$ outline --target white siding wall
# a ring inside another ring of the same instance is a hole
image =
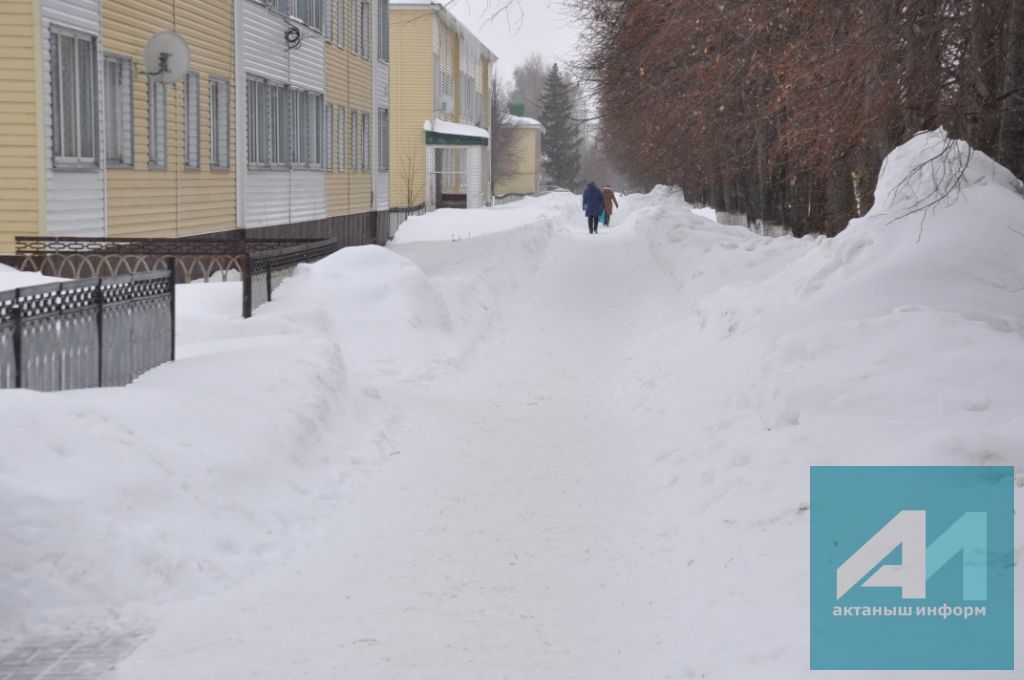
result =
[[[308,170],[294,170],[289,173],[291,182],[291,213],[289,221],[293,222],[311,220],[323,218],[326,214],[325,177],[324,172]]]
[[[467,208],[482,208],[486,203],[483,187],[482,158],[484,152],[488,147],[475,145],[467,147],[467,153],[468,157],[467,164]]]
[[[241,0],[241,22],[242,36],[240,60],[244,74],[255,75],[320,93],[325,92],[325,38],[315,31],[303,28],[302,46],[292,50],[285,50],[285,19],[252,0]],[[246,158],[243,196],[244,204],[238,209],[240,226],[255,227],[323,218],[326,214],[326,177],[324,172],[307,170],[249,170]],[[237,84],[236,93],[240,101],[236,143],[241,151],[248,148],[246,89],[244,79]]]
[[[99,31],[100,21],[99,0],[42,0],[43,85],[45,118],[46,194],[45,233],[52,235],[105,236],[105,181],[104,170],[105,158],[103,139],[103,107],[102,72],[103,46]],[[97,37],[98,131],[99,167],[94,171],[56,171],[53,167],[51,65],[50,25],[71,29]]]

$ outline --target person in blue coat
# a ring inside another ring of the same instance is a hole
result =
[[[583,193],[582,200],[582,206],[588,220],[589,233],[594,234],[598,233],[599,218],[604,209],[604,200],[602,192],[592,180],[587,185]]]

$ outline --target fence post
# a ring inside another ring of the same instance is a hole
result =
[[[175,361],[176,345],[176,258],[172,257],[167,258],[170,281],[170,327],[171,331],[170,344],[170,360]]]
[[[13,309],[14,320],[13,345],[14,355],[15,387],[21,389],[23,381],[22,360],[22,312],[20,300],[21,300],[21,289],[14,290],[15,302]]]
[[[252,281],[251,260],[250,255],[247,251],[241,258],[241,275],[243,283],[243,318],[250,318],[252,315]]]
[[[97,281],[96,295],[98,300],[97,313],[97,325],[98,347],[97,355],[98,371],[98,383],[99,387],[104,387],[104,366],[103,362],[104,334],[103,320],[104,316],[104,308],[103,279],[101,276]]]

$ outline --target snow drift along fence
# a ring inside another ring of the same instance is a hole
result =
[[[393,208],[388,212],[389,228],[389,239],[393,238],[403,223],[413,216],[418,216],[426,214],[426,204],[422,203],[416,206],[400,208]]]
[[[47,391],[126,385],[149,369],[174,359],[174,275],[170,270],[40,285],[0,292],[0,388],[24,388]]]
[[[65,278],[103,277],[165,269],[173,271],[177,282],[186,283],[218,277],[226,281],[230,272],[236,272],[243,284],[242,314],[247,319],[258,306],[272,299],[273,291],[300,263],[318,260],[341,248],[338,239],[309,239],[184,238],[16,237],[19,269]]]
[[[528,194],[522,194],[514,193],[512,194],[507,194],[499,196],[495,196],[493,199],[492,205],[497,206],[504,205],[523,200]]]

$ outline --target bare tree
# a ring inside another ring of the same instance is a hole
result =
[[[495,194],[497,185],[502,181],[510,178],[518,172],[522,159],[519,136],[521,132],[510,122],[508,107],[509,98],[506,86],[496,77],[491,78],[491,128],[490,132],[491,156],[491,194]]]
[[[398,167],[392,168],[391,172],[397,175],[401,184],[401,188],[404,193],[404,207],[413,207],[425,202],[426,198],[422,193],[425,187],[425,179],[424,175],[425,169],[423,158],[417,159],[411,150],[406,150],[400,153]]]
[[[512,89],[509,95],[512,102],[524,104],[524,115],[531,118],[539,119],[541,114],[541,100],[544,90],[546,76],[550,67],[539,53],[533,53],[520,65],[514,68],[512,77],[513,81]]]

